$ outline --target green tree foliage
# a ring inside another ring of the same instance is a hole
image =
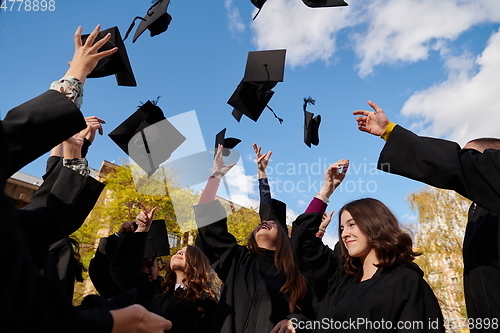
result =
[[[242,208],[230,215],[229,214],[227,223],[229,232],[234,235],[240,245],[246,245],[248,237],[256,226],[260,223],[260,219],[259,215],[255,210],[247,208]]]
[[[439,300],[445,318],[459,318],[466,317],[463,286],[463,271],[462,246],[467,220],[468,208],[472,202],[452,191],[444,190],[431,187],[426,187],[418,191],[410,194],[407,198],[410,208],[419,214],[419,224],[414,226],[415,236],[415,245],[423,255],[417,258],[416,263],[422,268],[426,275],[426,279]]]

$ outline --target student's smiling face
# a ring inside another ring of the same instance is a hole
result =
[[[351,257],[355,257],[364,258],[374,249],[365,233],[358,227],[355,221],[347,210],[344,210],[341,215],[340,227],[341,231],[341,238],[348,252]]]

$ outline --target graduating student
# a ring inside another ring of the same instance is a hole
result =
[[[90,35],[85,44],[81,43],[81,27],[75,33],[75,53],[69,69],[65,77],[56,83],[54,88],[31,100],[9,111],[0,125],[0,154],[2,158],[0,165],[0,183],[2,190],[0,196],[0,223],[2,227],[2,233],[0,237],[0,251],[10,254],[3,259],[3,265],[8,268],[8,274],[0,274],[0,320],[3,326],[17,332],[85,332],[89,330],[97,332],[132,332],[141,329],[145,332],[161,332],[169,327],[164,319],[146,311],[143,307],[136,305],[120,310],[109,311],[90,309],[73,308],[62,288],[59,280],[48,277],[40,271],[33,257],[34,237],[27,232],[29,225],[53,218],[56,223],[62,221],[71,203],[65,202],[64,187],[54,183],[53,194],[48,200],[45,208],[32,211],[20,211],[15,209],[12,202],[3,192],[7,178],[24,166],[40,156],[51,148],[85,128],[85,121],[79,109],[82,83],[99,60],[115,52],[115,49],[98,53],[99,48],[108,40],[109,36],[94,44],[94,40],[99,31],[99,26]],[[56,269],[49,265],[46,269]]]
[[[172,256],[169,264],[165,266],[165,278],[159,274],[156,256],[169,255],[168,242],[165,221],[161,220],[152,221],[155,209],[149,211],[141,204],[143,209],[136,219],[139,228],[133,233],[127,233],[121,235],[111,268],[111,273],[114,279],[123,290],[136,288],[137,303],[143,305],[147,309],[162,316],[173,324],[169,332],[190,333],[197,333],[208,332],[216,307],[215,294],[211,287],[211,271],[208,259],[196,246],[185,246]],[[152,258],[154,265],[147,269],[141,255],[146,251],[154,253]],[[152,237],[151,247],[147,245]]]
[[[500,197],[500,151],[497,139],[480,139],[471,141],[462,149],[457,143],[445,140],[418,136],[398,125],[389,121],[382,109],[370,100],[368,103],[376,112],[360,110],[354,112],[360,130],[383,138],[386,143],[379,157],[378,168],[384,171],[404,176],[440,188],[452,190],[473,201],[470,208],[463,246],[465,297],[468,317],[482,323],[482,328],[474,324],[470,332],[495,331],[492,323],[500,321],[500,231],[499,225]]]
[[[303,215],[299,216],[293,224],[292,235],[292,245],[302,267],[308,271],[308,278],[312,284],[321,306],[317,320],[322,324],[298,323],[298,327],[314,328],[316,332],[372,332],[387,331],[410,332],[444,332],[443,319],[437,299],[423,277],[423,273],[413,261],[418,254],[413,251],[411,237],[400,229],[397,219],[385,205],[376,199],[368,198],[356,200],[345,205],[340,209],[339,228],[339,241],[334,252],[316,236],[329,197],[344,178],[348,165],[348,160],[340,160],[332,165],[326,170],[324,184]]]
[[[199,242],[206,251],[218,259],[212,266],[224,284],[212,327],[210,332],[227,332],[231,333],[256,332],[292,332],[291,318],[299,313],[300,302],[307,290],[307,283],[295,265],[287,230],[276,220],[264,220],[253,231],[248,239],[248,246],[240,246],[227,229],[227,219],[225,210],[215,196],[220,180],[235,164],[226,166],[222,158],[222,147],[220,144],[214,161],[212,174],[195,210],[196,220],[199,226]]]
[[[22,210],[32,210],[46,206],[53,187],[58,181],[69,187],[80,188],[80,183],[84,184],[73,202],[72,212],[78,212],[72,216],[68,216],[65,225],[75,230],[79,228],[87,216],[89,211],[94,205],[103,189],[104,185],[88,175],[87,161],[84,159],[87,151],[95,136],[95,131],[99,130],[102,134],[102,120],[94,116],[85,118],[88,127],[68,140],[52,149],[50,156],[47,162],[46,173],[43,177],[44,181],[31,198],[29,204]],[[82,274],[85,269],[79,257],[79,246],[78,241],[69,237],[65,237],[49,245],[49,250],[56,264],[59,277],[70,299],[73,299],[75,281],[83,282]],[[66,167],[80,173],[81,177],[75,177],[74,173],[60,172]],[[37,231],[37,238],[52,238],[52,234],[42,237]],[[43,225],[42,232],[49,230],[54,231]],[[85,210],[80,209],[82,205],[89,208]],[[75,184],[75,180],[80,181]]]

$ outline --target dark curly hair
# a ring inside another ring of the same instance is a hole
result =
[[[184,292],[178,296],[189,301],[199,301],[203,299],[204,295],[208,294],[211,298],[216,299],[216,295],[212,287],[212,277],[210,264],[208,258],[197,247],[188,245],[185,255],[185,263],[186,263],[184,271],[186,277],[183,283],[186,288]],[[165,293],[175,289],[176,279],[176,274],[170,267],[170,265],[165,265],[166,275],[164,280],[160,286],[161,290]]]
[[[357,275],[362,267],[361,258],[351,257],[342,239],[342,234],[340,222],[342,213],[345,211],[349,212],[359,228],[367,237],[371,245],[375,249],[379,262],[376,267],[386,267],[397,266],[412,263],[417,256],[423,254],[418,252],[413,251],[413,243],[409,234],[402,230],[396,217],[387,206],[378,200],[371,198],[365,198],[350,202],[343,206],[339,213],[339,226],[338,228],[341,251],[345,271],[351,275]]]

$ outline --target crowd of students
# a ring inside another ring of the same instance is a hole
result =
[[[304,212],[293,223],[290,237],[287,227],[285,205],[272,197],[266,171],[272,153],[261,154],[261,147],[254,145],[259,179],[261,221],[250,234],[246,246],[238,245],[235,237],[228,232],[226,211],[216,197],[220,180],[235,166],[225,164],[220,144],[214,159],[212,173],[194,211],[199,228],[195,246],[186,246],[173,255],[162,273],[158,268],[157,257],[168,254],[168,246],[154,246],[148,251],[149,233],[155,227],[165,231],[165,223],[154,219],[155,209],[143,206],[135,221],[124,223],[118,232],[102,240],[90,267],[90,276],[100,294],[87,296],[78,307],[71,304],[75,274],[66,273],[78,271],[78,263],[61,260],[63,249],[72,250],[68,236],[79,228],[96,203],[104,185],[91,177],[84,157],[96,131],[101,131],[103,121],[97,117],[84,118],[80,111],[83,83],[99,61],[117,50],[97,52],[110,36],[93,43],[101,28],[97,27],[82,44],[80,27],[75,34],[75,53],[68,72],[45,93],[9,111],[0,125],[1,185],[15,172],[52,148],[44,181],[28,207],[18,211],[2,190],[0,248],[5,255],[5,270],[0,279],[0,322],[12,332],[207,332],[216,333],[271,332],[445,332],[444,322],[438,301],[414,261],[421,254],[413,249],[412,239],[400,226],[397,219],[387,206],[372,197],[348,202],[339,210],[338,243],[333,250],[321,241],[334,212],[326,213],[329,198],[344,179],[350,163],[344,158],[325,169],[323,185]],[[500,316],[498,254],[500,250],[498,220],[500,157],[494,139],[472,142],[464,149],[449,141],[419,137],[388,120],[381,108],[370,101],[373,111],[354,111],[360,130],[382,137],[387,142],[380,156],[379,165],[391,165],[388,171],[444,188],[452,189],[474,201],[464,246],[467,309],[470,317],[494,320]],[[471,331],[498,331],[498,326],[478,329],[473,327]],[[489,234],[488,242],[484,242],[485,232]]]

